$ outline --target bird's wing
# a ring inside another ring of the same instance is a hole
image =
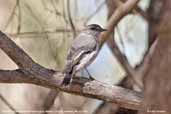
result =
[[[77,65],[75,70],[77,71],[84,68],[85,67],[92,63],[96,56],[97,56],[98,52],[97,51],[99,50],[95,50],[95,51],[90,52],[92,53],[87,53],[82,56],[85,56],[80,59],[82,60],[80,60],[78,65]]]
[[[78,63],[85,53],[87,53],[93,51],[96,47],[96,43],[97,45],[95,38],[94,39],[92,35],[88,35],[83,33],[81,33],[73,42],[69,51],[67,58],[67,60],[69,63],[69,64],[73,63],[71,64],[74,65]]]
[[[94,37],[96,36],[94,36],[89,34],[83,33],[81,33],[73,42],[71,48],[75,50],[90,50],[90,51],[94,49],[96,45],[96,41]]]

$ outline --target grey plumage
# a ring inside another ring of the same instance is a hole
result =
[[[98,39],[100,32],[105,31],[100,26],[93,24],[94,25],[90,25],[77,36],[72,43],[70,48],[68,54],[66,62],[65,75],[65,77],[62,84],[67,85],[69,84],[72,78],[75,74],[77,71],[81,70],[86,67],[90,64],[92,63],[92,62],[96,57],[99,51],[99,39]]]

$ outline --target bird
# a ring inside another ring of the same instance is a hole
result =
[[[74,75],[79,71],[85,68],[92,63],[98,54],[100,49],[100,34],[104,31],[106,31],[107,30],[102,28],[102,27],[97,24],[89,24],[91,25],[87,25],[72,42],[67,55],[65,68],[64,73],[64,78],[61,84],[66,86],[70,84]]]

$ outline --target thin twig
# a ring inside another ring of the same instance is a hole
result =
[[[19,0],[17,0],[15,5],[9,18],[8,19],[8,20],[5,26],[4,25],[4,29],[8,29],[7,28],[10,24],[11,23],[13,18],[14,18],[15,12],[17,8],[17,3],[18,5],[17,1]]]
[[[21,14],[21,7],[20,3],[21,5],[20,0],[17,0],[18,13],[18,22],[17,29],[17,33],[20,33],[21,27],[21,17],[22,19]]]
[[[0,93],[0,98],[9,108],[10,109],[16,114],[20,114],[20,113],[16,111],[16,109],[3,97]]]
[[[29,32],[25,31],[27,32],[13,33],[5,33],[15,38],[16,37],[25,37],[28,36],[26,37],[32,36],[30,37],[35,36],[37,36],[35,37],[40,36],[45,36],[47,34],[54,34],[60,32],[58,33],[62,32],[67,33],[74,32],[70,29],[59,29],[61,28],[55,30],[49,31],[27,31]],[[77,30],[77,32],[80,32],[82,30]]]

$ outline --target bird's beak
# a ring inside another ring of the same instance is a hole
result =
[[[102,29],[101,32],[106,31],[108,30],[106,29]]]

